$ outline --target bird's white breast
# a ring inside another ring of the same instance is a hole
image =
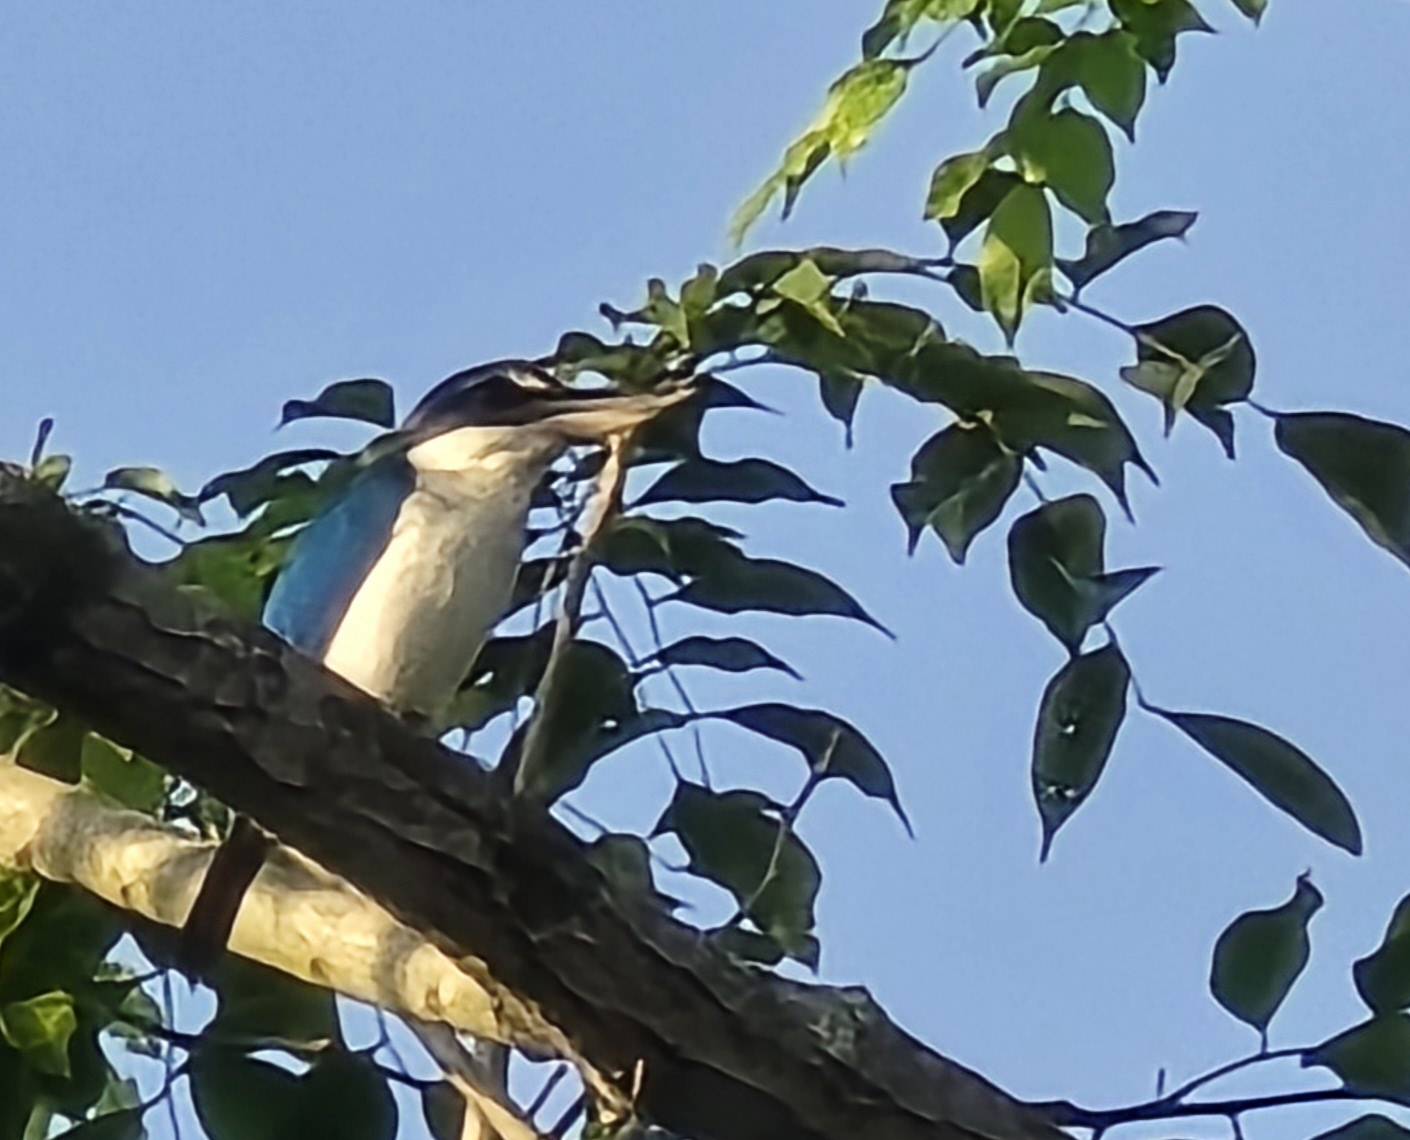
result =
[[[408,456],[417,472],[416,487],[403,504],[386,547],[352,599],[325,652],[324,665],[395,707],[437,717],[450,701],[483,642],[507,608],[522,556],[529,501],[534,488],[557,447],[517,435],[512,444],[501,429],[464,429],[411,450]]]

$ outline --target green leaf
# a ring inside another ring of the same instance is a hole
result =
[[[94,788],[125,806],[152,814],[164,802],[166,775],[163,769],[91,732],[84,739],[81,747],[80,762],[83,779]]]
[[[924,213],[925,220],[941,221],[959,216],[964,198],[990,167],[992,155],[988,147],[982,150],[953,156],[940,163],[933,172]]]
[[[291,1129],[298,1108],[299,1078],[276,1065],[227,1050],[200,1050],[193,1054],[189,1063],[190,1087],[197,1117],[210,1140],[250,1140],[253,1136],[275,1140],[294,1139]]]
[[[57,493],[61,491],[72,469],[72,458],[64,454],[50,454],[34,465],[30,477],[37,483]]]
[[[888,636],[894,636],[889,629],[868,613],[852,595],[817,571],[783,561],[736,554],[711,566],[668,598],[672,600],[727,614],[758,611],[800,616],[825,615],[844,617],[869,625]]]
[[[1006,135],[1010,151],[1029,181],[1048,186],[1063,205],[1094,225],[1105,224],[1109,219],[1106,201],[1115,180],[1115,163],[1110,141],[1104,128],[1094,119],[1071,108],[1052,114],[1026,116]]]
[[[921,531],[928,526],[935,530],[955,563],[963,564],[971,542],[977,534],[995,521],[1018,484],[1022,466],[1017,456],[1002,447],[990,431],[979,426],[960,423],[948,427],[925,442],[912,459],[912,481],[891,486],[892,498],[908,528],[910,549],[913,553]]]
[[[1349,1123],[1318,1135],[1312,1140],[1397,1140],[1410,1136],[1410,1130],[1381,1114],[1366,1114]]]
[[[1260,22],[1267,9],[1269,0],[1232,0],[1240,12],[1256,24]]]
[[[84,726],[70,715],[61,717],[29,734],[17,752],[17,762],[22,766],[66,783],[77,783],[81,774],[81,750],[87,732]]]
[[[591,706],[579,700],[573,723],[567,730],[561,726],[561,717],[556,717],[542,763],[524,785],[524,795],[548,804],[580,786],[596,762],[627,745],[652,734],[685,726],[693,717],[665,709],[648,708],[619,715],[594,716]]]
[[[39,1072],[67,1078],[71,1073],[68,1051],[69,1042],[78,1025],[72,994],[61,990],[53,990],[22,1001],[10,1002],[0,1007],[0,1034],[11,1046],[20,1051]]]
[[[619,576],[652,572],[679,581],[690,576],[708,573],[743,556],[732,540],[740,537],[739,532],[696,518],[658,519],[632,515],[617,518],[601,545],[600,558],[603,564]]]
[[[830,86],[825,105],[809,128],[786,151],[781,165],[739,209],[730,225],[731,238],[737,246],[777,193],[785,195],[783,215],[786,219],[803,184],[831,156],[843,161],[865,145],[879,123],[904,94],[910,62],[868,58],[847,71]]]
[[[223,473],[209,480],[202,488],[197,497],[203,503],[225,494],[231,507],[238,515],[245,516],[261,505],[279,497],[288,486],[279,477],[290,469],[312,463],[336,460],[343,457],[338,452],[324,448],[301,448],[274,453],[243,469]]]
[[[121,467],[109,471],[104,478],[103,486],[108,489],[132,491],[171,507],[184,519],[200,525],[204,522],[197,497],[182,493],[168,474],[154,467]]]
[[[395,422],[394,395],[390,386],[384,381],[376,379],[355,379],[335,382],[327,386],[312,400],[289,399],[283,406],[279,422],[282,426],[298,419],[320,417],[353,419],[390,429]]]
[[[731,461],[718,461],[700,457],[686,460],[669,470],[646,490],[636,502],[636,506],[673,501],[696,503],[718,501],[757,503],[772,501],[814,502],[837,506],[843,505],[842,500],[818,492],[790,470],[764,459],[750,458]]]
[[[55,1135],[51,1140],[140,1140],[146,1135],[142,1121],[146,1109],[142,1107],[133,1107],[105,1113]]]
[[[1305,754],[1285,740],[1258,725],[1226,717],[1200,713],[1179,713],[1145,704],[1147,710],[1166,719],[1227,766],[1273,804],[1319,836],[1354,855],[1362,854],[1362,837],[1352,806],[1330,777]]]
[[[971,233],[991,218],[999,206],[1012,191],[1025,185],[1022,179],[1015,173],[990,167],[982,172],[976,181],[964,191],[953,213],[938,218],[947,236],[951,251]]]
[[[1346,413],[1316,412],[1278,415],[1274,437],[1280,449],[1303,465],[1337,504],[1355,519],[1371,540],[1410,567],[1410,432],[1398,425],[1372,420]]]
[[[697,635],[684,638],[665,647],[655,654],[655,660],[665,666],[707,666],[729,672],[740,673],[758,669],[775,669],[801,680],[801,675],[791,666],[751,640],[739,637],[717,638]]]
[[[1070,659],[1047,684],[1040,703],[1034,738],[1031,774],[1033,793],[1043,827],[1040,861],[1046,861],[1057,832],[1088,798],[1103,773],[1125,713],[1130,670],[1117,645],[1109,644],[1101,649]]]
[[[791,956],[798,956],[807,944],[804,938],[814,927],[814,905],[822,876],[815,859],[780,815],[780,807],[758,792],[743,790],[716,793],[685,781],[678,783],[674,796],[652,833],[676,835],[688,855],[690,870],[730,891],[739,905],[741,912]]]
[[[863,35],[862,44],[864,56],[869,59],[878,57],[892,44],[905,38],[917,24],[924,20],[942,23],[952,23],[972,15],[980,6],[982,0],[888,0],[881,16]]]
[[[1011,583],[1017,599],[1072,653],[1077,653],[1090,627],[1105,620],[1111,610],[1156,571],[1150,567],[1104,574],[1105,517],[1093,496],[1081,494],[1045,503],[1016,520],[1009,532],[1008,546]]]
[[[39,887],[40,878],[32,873],[0,866],[0,943],[23,922],[30,912]]]
[[[1309,960],[1310,946],[1307,929],[1311,918],[1323,907],[1323,897],[1306,874],[1298,878],[1292,897],[1275,908],[1248,911],[1234,920],[1220,935],[1214,947],[1209,986],[1214,999],[1234,1017],[1257,1029],[1266,1045],[1266,1029]]]
[[[1144,103],[1146,88],[1146,71],[1133,37],[1118,29],[1099,35],[1079,31],[1070,37],[1061,51],[1061,60],[1050,60],[1049,65],[1060,68],[1076,82],[1096,109],[1123,130],[1129,139],[1134,140],[1136,119]]]
[[[1048,288],[1053,254],[1052,220],[1047,200],[1039,188],[1024,183],[1011,189],[994,211],[986,231],[978,263],[984,306],[995,317],[1009,342],[1013,341],[1025,310]]]
[[[1302,1061],[1303,1067],[1321,1066],[1331,1069],[1347,1089],[1360,1096],[1371,1098],[1404,1099],[1410,1096],[1410,1020],[1402,1014],[1374,1018],[1336,1036],[1304,1054]]]
[[[447,1079],[428,1084],[420,1087],[421,1105],[427,1128],[433,1140],[462,1140],[465,1134],[464,1128],[467,1105],[465,1097]]]
[[[1357,961],[1353,968],[1353,976],[1358,993],[1370,1009],[1377,1014],[1394,1012],[1410,1007],[1410,895],[1406,895],[1395,908],[1380,946],[1371,954]]]
[[[1153,68],[1163,83],[1175,64],[1178,36],[1188,32],[1214,32],[1188,0],[1109,0],[1112,12],[1121,22],[1122,26],[1134,36],[1137,51]]]
[[[771,702],[708,713],[712,717],[727,720],[749,730],[792,747],[802,753],[815,777],[820,779],[839,778],[847,780],[867,796],[884,800],[891,806],[909,834],[913,834],[909,820],[901,806],[892,775],[883,757],[857,728],[831,713]]]
[[[823,273],[814,260],[805,257],[800,263],[778,278],[771,287],[777,296],[796,304],[832,333],[836,335],[843,335],[841,326],[832,308],[832,298],[831,291],[835,283],[835,279]]]
[[[278,1038],[309,1043],[341,1040],[337,1011],[332,992],[234,954],[221,955],[210,982],[218,995],[218,1008],[209,1028],[215,1035],[230,1038]]]
[[[321,1056],[299,1082],[296,1113],[289,1140],[320,1136],[335,1137],[339,1140],[396,1140],[398,1119],[397,1107],[387,1080],[366,1055],[333,1050]]]
[[[1181,211],[1156,211],[1132,223],[1094,226],[1088,231],[1084,256],[1079,260],[1058,259],[1057,263],[1073,285],[1078,294],[1085,285],[1130,255],[1157,241],[1184,236],[1198,218],[1197,213]]]
[[[976,91],[981,109],[987,105],[999,83],[1010,76],[1038,68],[1059,49],[1058,43],[1039,43],[1018,54],[998,59],[981,73],[976,80]]]

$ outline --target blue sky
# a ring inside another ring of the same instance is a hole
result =
[[[700,261],[728,258],[724,223],[854,55],[873,4],[716,0],[712,5],[314,2],[154,3],[4,4],[0,62],[0,456],[22,457],[41,415],[57,418],[54,445],[78,455],[80,485],[117,463],[158,464],[188,487],[283,444],[356,438],[313,424],[271,434],[279,403],[342,376],[384,375],[408,403],[443,374],[486,358],[544,353],[567,328],[599,328],[597,303],[634,304],[651,274],[679,281]],[[1033,711],[1061,652],[1010,596],[1000,529],[983,535],[961,571],[929,540],[911,560],[886,490],[937,423],[930,411],[868,391],[849,452],[804,377],[775,370],[744,382],[788,419],[721,413],[710,442],[719,455],[767,453],[849,504],[735,513],[755,549],[824,568],[899,634],[896,641],[830,619],[743,621],[803,668],[808,680],[696,684],[702,702],[734,703],[778,696],[835,710],[863,728],[890,758],[918,836],[911,842],[885,810],[841,787],[825,789],[803,819],[826,870],[821,912],[826,978],[866,984],[906,1028],[1022,1095],[1109,1105],[1148,1098],[1161,1066],[1175,1080],[1253,1048],[1253,1034],[1216,1008],[1204,989],[1213,938],[1237,912],[1282,901],[1308,867],[1329,901],[1313,927],[1313,965],[1274,1024],[1274,1045],[1310,1044],[1359,1019],[1348,963],[1376,945],[1391,907],[1410,887],[1410,833],[1404,828],[1410,580],[1273,447],[1264,421],[1242,414],[1237,465],[1189,421],[1161,440],[1158,406],[1136,393],[1114,392],[1163,483],[1133,489],[1138,525],[1112,524],[1112,564],[1166,567],[1119,612],[1118,626],[1140,681],[1156,702],[1256,719],[1295,740],[1334,774],[1359,809],[1368,853],[1356,861],[1298,830],[1167,726],[1133,714],[1102,784],[1041,867],[1026,777]],[[1260,32],[1210,0],[1220,37],[1186,38],[1171,85],[1151,92],[1136,148],[1119,145],[1118,218],[1170,207],[1202,212],[1188,244],[1158,247],[1093,286],[1089,300],[1138,322],[1206,301],[1229,307],[1249,328],[1260,358],[1256,395],[1275,409],[1334,408],[1410,422],[1398,295],[1410,251],[1403,211],[1410,115],[1401,91],[1410,6],[1328,8],[1276,0]],[[938,253],[938,235],[918,220],[929,168],[992,132],[949,55],[920,70],[904,107],[846,173],[824,172],[786,226],[761,226],[754,243],[874,244]],[[1024,329],[1018,347],[1028,361],[1114,387],[1129,346],[1096,322],[1047,313]],[[582,802],[612,823],[650,824],[668,785],[649,748],[605,765]],[[784,791],[801,775],[792,757],[724,729],[715,742],[721,774]],[[1248,1119],[1248,1140],[1309,1135],[1345,1113],[1303,1109]],[[947,291],[907,291],[985,349],[999,347],[993,330],[956,312]],[[1123,1132],[1123,1136],[1226,1135],[1218,1124]],[[673,613],[672,629],[706,629],[695,614]]]

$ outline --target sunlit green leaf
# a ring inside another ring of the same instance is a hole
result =
[[[888,0],[881,16],[863,35],[862,45],[865,58],[874,58],[882,54],[891,44],[903,39],[922,21],[947,23],[968,17],[980,7],[982,0]]]
[[[1214,999],[1232,1015],[1266,1036],[1267,1027],[1306,965],[1311,951],[1307,930],[1310,920],[1323,906],[1323,897],[1306,874],[1298,879],[1292,897],[1277,907],[1249,911],[1236,918],[1221,934],[1214,947],[1209,986]]]
[[[1032,789],[1043,827],[1040,861],[1048,857],[1055,834],[1091,794],[1103,772],[1125,713],[1130,670],[1118,647],[1110,643],[1101,649],[1070,659],[1047,684],[1040,703],[1034,737],[1031,773]]]
[[[1012,191],[1025,185],[1021,177],[1013,172],[988,167],[980,173],[977,179],[963,191],[951,214],[938,216],[952,250],[973,231],[990,220],[996,210]]]
[[[1061,58],[1049,61],[1055,68],[1060,67],[1079,86],[1095,108],[1118,126],[1134,141],[1136,119],[1144,103],[1146,86],[1145,64],[1137,53],[1135,38],[1119,30],[1113,30],[1099,35],[1079,31],[1068,39],[1061,52]]]
[[[1026,117],[1008,132],[1007,139],[1011,152],[1029,180],[1049,187],[1063,204],[1090,223],[1103,224],[1108,221],[1107,199],[1115,180],[1114,158],[1108,134],[1095,119],[1069,108],[1050,115]]]
[[[987,67],[976,79],[976,90],[980,106],[986,106],[998,85],[1010,76],[1037,68],[1058,50],[1058,43],[1041,43],[1031,47],[1019,54],[1001,57]]]
[[[78,1025],[72,994],[61,990],[52,990],[21,1001],[10,1002],[0,1007],[0,1034],[9,1045],[20,1051],[39,1072],[67,1078],[71,1072],[68,1054],[69,1041]]]
[[[758,792],[741,790],[718,793],[681,781],[656,826],[655,834],[675,834],[688,854],[690,870],[727,889],[736,899],[742,912],[791,956],[797,956],[814,924],[814,905],[821,877],[817,862],[790,827],[784,825],[778,806]]]
[[[197,497],[182,493],[169,475],[159,469],[151,467],[120,467],[107,472],[102,486],[107,489],[132,491],[171,507],[184,519],[199,524],[204,522]]]
[[[32,469],[31,478],[36,482],[56,492],[62,489],[72,469],[72,458],[65,454],[50,454],[41,459]]]
[[[1303,1055],[1303,1067],[1328,1067],[1342,1082],[1345,1087],[1361,1096],[1394,1099],[1410,1098],[1410,1019],[1401,1013],[1374,1018],[1336,1036]]]
[[[989,167],[993,155],[987,149],[953,156],[940,163],[933,172],[924,214],[925,219],[941,221],[953,218],[959,214],[962,201]]]
[[[163,769],[91,732],[83,739],[80,755],[81,774],[88,784],[125,806],[150,813],[155,811],[163,802],[167,776]]]
[[[1026,183],[1012,188],[992,214],[981,248],[978,265],[985,307],[996,319],[1009,341],[1013,340],[1025,311],[1048,287],[1053,255],[1053,239],[1051,213],[1043,191]]]
[[[1241,777],[1265,798],[1319,836],[1357,856],[1362,850],[1362,836],[1352,806],[1330,777],[1307,756],[1289,742],[1256,724],[1211,714],[1174,712],[1147,705],[1147,710],[1168,720]]]
[[[1079,260],[1060,260],[1056,262],[1078,292],[1089,282],[1108,270],[1128,256],[1153,243],[1165,239],[1183,237],[1197,219],[1197,213],[1181,211],[1156,211],[1132,223],[1094,226],[1088,231],[1084,256]]]
[[[990,430],[976,425],[955,424],[936,434],[918,450],[912,461],[912,480],[891,486],[892,498],[907,527],[912,552],[922,530],[928,526],[940,537],[953,560],[962,565],[973,537],[996,520],[1018,484],[1022,465],[1018,458],[999,444]]]
[[[1371,539],[1410,567],[1410,432],[1400,426],[1342,412],[1284,414],[1277,417],[1275,436],[1279,448],[1303,465],[1337,504],[1353,517]]]
[[[32,906],[39,887],[39,878],[32,873],[10,868],[0,867],[0,943],[25,920]]]

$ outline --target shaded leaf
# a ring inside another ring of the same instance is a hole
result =
[[[1138,53],[1153,67],[1162,82],[1166,79],[1175,62],[1178,36],[1188,32],[1212,32],[1213,28],[1206,23],[1189,0],[1109,0],[1112,12],[1120,20],[1123,27],[1133,35]]]
[[[570,724],[565,727],[557,716],[549,738],[552,742],[545,751],[544,760],[523,787],[526,795],[542,802],[551,802],[578,787],[586,777],[593,764],[625,746],[652,734],[684,726],[692,718],[686,714],[664,709],[649,708],[619,716],[593,717],[587,702],[581,702]]]
[[[1267,9],[1269,0],[1232,0],[1241,13],[1258,25]]]
[[[68,1051],[69,1042],[78,1025],[72,994],[61,990],[54,990],[20,1001],[10,1002],[0,1007],[0,1034],[9,1045],[20,1051],[39,1072],[67,1078],[71,1072]]]
[[[794,832],[782,821],[779,806],[758,792],[743,790],[716,793],[682,780],[654,829],[654,834],[675,834],[688,855],[690,870],[730,891],[744,915],[792,957],[806,952],[808,935],[814,927],[814,905],[822,876],[815,859]]]
[[[1320,1134],[1312,1140],[1398,1140],[1410,1136],[1410,1130],[1381,1114],[1366,1114],[1349,1123]]]
[[[465,1097],[447,1079],[420,1086],[421,1106],[428,1130],[433,1140],[463,1140],[467,1103]]]
[[[299,1078],[278,1066],[237,1053],[205,1050],[194,1053],[189,1063],[190,1088],[197,1117],[210,1140],[247,1140],[255,1135],[272,1139],[289,1136],[297,1109]]]
[[[1339,506],[1354,518],[1371,540],[1410,567],[1410,432],[1401,426],[1343,413],[1290,413],[1277,416],[1275,436],[1278,447],[1305,467]]]
[[[1258,725],[1226,717],[1200,713],[1178,713],[1145,704],[1145,708],[1169,721],[1236,773],[1265,798],[1319,836],[1356,856],[1362,852],[1362,836],[1352,806],[1330,777],[1305,754],[1285,740]]]
[[[1342,1082],[1345,1087],[1361,1096],[1400,1099],[1410,1098],[1410,1020],[1402,1014],[1373,1018],[1330,1039],[1304,1054],[1302,1067],[1328,1067]]]
[[[1145,100],[1146,72],[1133,37],[1119,30],[1113,30],[1099,35],[1083,32],[1073,33],[1061,50],[1061,61],[1050,59],[1049,64],[1061,67],[1081,88],[1094,107],[1123,130],[1129,139],[1134,140],[1136,119]]]
[[[985,307],[995,317],[1009,342],[1013,340],[1025,311],[1048,288],[1053,252],[1052,220],[1047,200],[1039,188],[1021,183],[1011,189],[992,213],[979,256],[978,267]]]
[[[1369,955],[1357,961],[1353,968],[1353,976],[1358,993],[1370,1009],[1377,1014],[1394,1012],[1410,1007],[1410,895],[1406,895],[1397,906],[1390,920],[1384,937],[1379,947]]]
[[[816,778],[844,778],[868,796],[886,801],[893,809],[908,833],[914,833],[901,805],[890,770],[882,756],[858,729],[831,713],[771,702],[712,712],[707,715],[728,721],[796,749],[803,755]]]
[[[991,218],[999,206],[1013,190],[1024,185],[1023,180],[1015,173],[990,167],[981,172],[974,184],[967,186],[952,213],[936,215],[948,239],[951,251],[972,232]]]
[[[1017,599],[1072,653],[1077,652],[1091,626],[1104,621],[1111,609],[1154,573],[1154,568],[1140,568],[1107,574],[1103,572],[1105,519],[1097,500],[1085,493],[1046,503],[1017,519],[1010,530],[1008,542],[1010,578]]]
[[[333,1050],[321,1056],[299,1082],[296,1115],[290,1131],[290,1140],[323,1135],[344,1140],[396,1140],[398,1119],[397,1107],[387,1080],[366,1055]]]
[[[731,461],[718,461],[701,457],[684,461],[665,473],[640,496],[635,505],[675,501],[695,503],[717,501],[756,503],[779,500],[798,502],[815,502],[838,506],[843,505],[841,500],[818,492],[790,470],[764,459],[750,458]]]
[[[1258,1030],[1266,1043],[1266,1028],[1307,964],[1311,948],[1307,931],[1309,921],[1323,905],[1323,897],[1306,874],[1298,878],[1292,897],[1275,908],[1248,911],[1234,920],[1220,935],[1214,947],[1209,986],[1214,999],[1234,1017]]]
[[[1123,655],[1114,643],[1069,660],[1047,684],[1040,703],[1034,737],[1031,773],[1032,787],[1043,830],[1039,861],[1047,860],[1055,834],[1091,794],[1103,772],[1125,714],[1130,672]]]
[[[651,854],[649,846],[638,834],[609,832],[598,837],[585,849],[585,856],[613,885],[628,896],[653,899],[666,910],[672,910],[681,905],[679,901],[656,890],[651,868]]]
[[[1134,222],[1117,225],[1097,225],[1088,230],[1084,255],[1079,261],[1058,259],[1057,263],[1072,283],[1077,294],[1089,282],[1108,270],[1128,256],[1157,241],[1183,237],[1198,218],[1195,212],[1167,211],[1153,212]]]
[[[209,1027],[214,1035],[232,1038],[278,1038],[309,1043],[341,1040],[334,997],[331,991],[234,954],[224,954],[220,958],[210,979],[218,997],[217,1011]]]
[[[30,911],[39,887],[39,878],[32,873],[0,866],[0,943],[25,920]]]
[[[125,806],[149,813],[154,813],[164,800],[166,777],[165,771],[149,761],[90,732],[83,740],[80,753],[80,762],[83,779],[94,788]]]
[[[673,600],[724,613],[759,611],[801,616],[826,615],[845,617],[862,622],[889,636],[894,636],[887,628],[868,613],[852,595],[817,571],[776,559],[755,558],[736,553],[733,557],[717,562],[669,597]]]
[[[352,419],[388,428],[395,424],[394,395],[389,384],[379,379],[366,378],[332,382],[311,400],[294,399],[284,402],[278,425],[282,426],[298,419],[320,417]]]
[[[658,519],[632,515],[617,518],[599,548],[599,560],[617,575],[656,573],[680,582],[685,577],[707,573],[742,556],[733,540],[741,537],[740,532],[697,518]]]
[[[758,669],[775,669],[800,680],[801,676],[794,668],[753,641],[739,637],[717,638],[697,635],[684,638],[661,649],[655,656],[655,660],[666,666],[707,666],[730,672],[740,673]]]
[[[1019,481],[1022,465],[1015,455],[1001,446],[990,431],[975,425],[955,424],[936,434],[918,450],[912,461],[912,481],[891,486],[892,498],[908,529],[910,551],[914,551],[921,531],[929,525],[942,540],[953,561],[961,565],[975,536],[997,519]]]
[[[225,494],[232,509],[241,516],[247,515],[257,507],[277,497],[283,488],[279,476],[289,469],[312,463],[341,459],[340,453],[326,448],[301,448],[274,453],[243,469],[223,473],[209,480],[202,488],[197,497],[202,503]]]
[[[83,742],[87,733],[85,727],[72,716],[61,716],[48,724],[30,733],[18,749],[17,762],[22,766],[66,783],[77,783],[81,775],[81,758]]]
[[[82,1122],[55,1135],[51,1140],[139,1140],[146,1134],[142,1122],[145,1111],[143,1107],[133,1107],[105,1113],[91,1120]]]
[[[181,492],[169,475],[159,469],[151,467],[120,467],[107,472],[104,478],[103,486],[108,489],[132,491],[171,507],[184,519],[199,524],[204,524],[198,498]]]

